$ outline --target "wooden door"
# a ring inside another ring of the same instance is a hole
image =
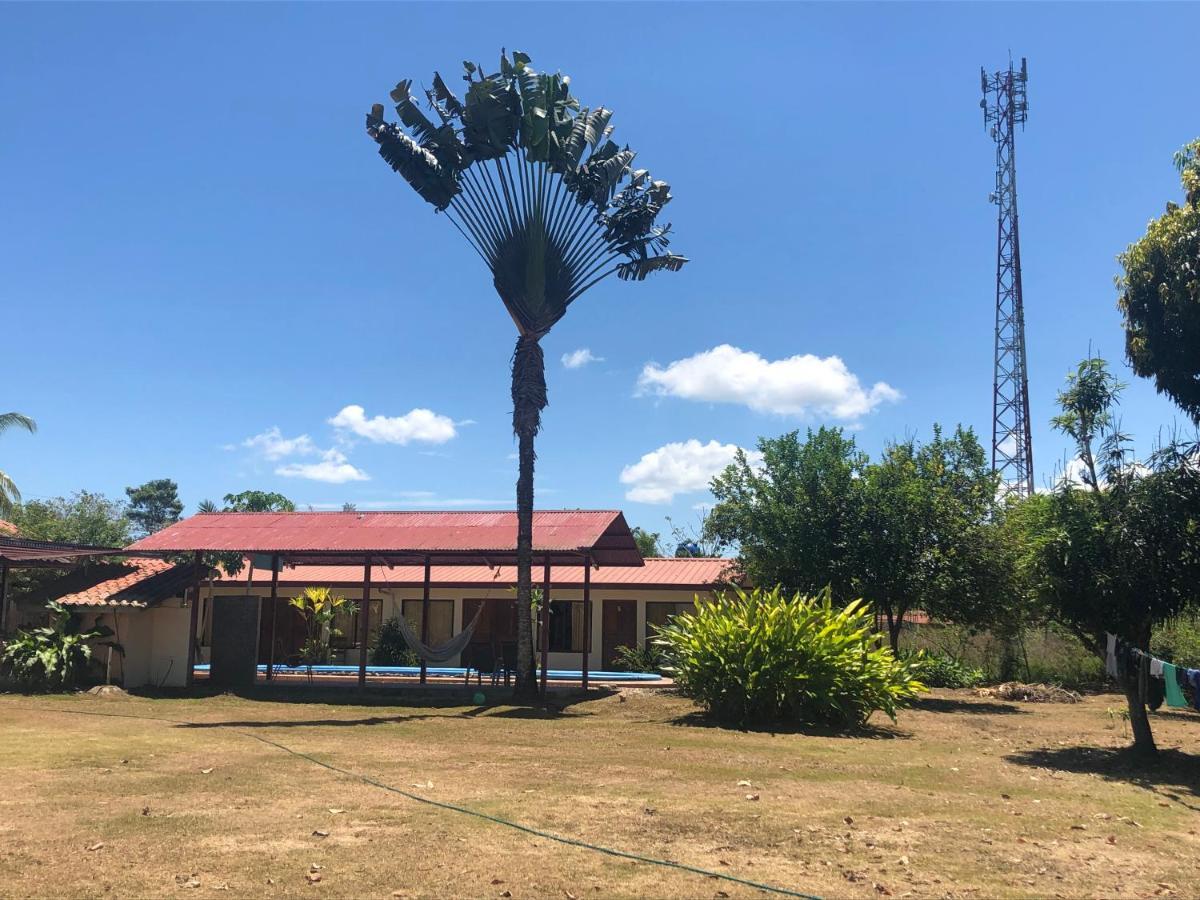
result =
[[[276,665],[282,665],[290,660],[294,662],[304,644],[307,631],[303,614],[290,603],[287,597],[277,597],[275,604],[275,650],[273,658]],[[263,598],[261,602],[259,646],[258,650],[259,664],[267,665],[270,656],[272,617],[271,598]]]
[[[636,600],[617,600],[605,599],[602,604],[602,663],[607,668],[612,668],[615,662],[615,649],[619,646],[637,647]]]

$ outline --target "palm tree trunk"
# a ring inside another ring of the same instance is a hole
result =
[[[517,483],[517,669],[513,699],[522,702],[532,702],[538,698],[538,684],[534,671],[534,650],[532,626],[532,576],[535,449],[534,441],[540,426],[540,412],[547,404],[543,354],[536,335],[523,335],[518,339],[512,363],[513,430],[518,439],[519,476]]]

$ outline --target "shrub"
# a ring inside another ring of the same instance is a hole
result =
[[[913,664],[921,681],[928,687],[951,688],[969,688],[976,687],[984,683],[986,676],[982,669],[969,665],[951,655],[942,653],[902,653],[900,657]]]
[[[382,623],[375,636],[370,655],[370,664],[381,666],[415,666],[420,664],[420,658],[407,644],[400,630],[398,619],[393,617]]]
[[[92,643],[113,634],[112,630],[104,626],[99,626],[87,631],[80,631],[78,616],[53,600],[46,605],[50,612],[49,626],[17,631],[0,653],[0,669],[27,690],[61,690],[73,688],[79,679],[92,655]],[[118,644],[105,643],[110,646],[121,651]]]
[[[644,648],[631,647],[622,645],[615,648],[616,663],[615,667],[617,671],[634,672],[662,672],[667,663],[662,647],[658,646],[652,641],[647,641]]]
[[[698,604],[696,610],[681,613],[659,632],[658,643],[665,649],[671,664],[668,668],[684,693],[702,703],[713,716],[745,726],[780,723],[844,727],[863,724],[878,709],[894,719],[896,711],[926,689],[918,679],[915,665],[897,660],[889,648],[880,645],[868,606],[858,600],[841,609],[834,606],[828,590],[814,597],[785,596],[778,587],[771,590],[757,588],[750,592],[736,588],[710,603]]]
[[[1155,628],[1151,638],[1151,652],[1158,657],[1175,664],[1193,668],[1200,665],[1200,613],[1193,612],[1181,615],[1162,624]]]

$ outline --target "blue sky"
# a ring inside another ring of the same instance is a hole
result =
[[[1180,193],[1170,154],[1197,134],[1194,59],[1179,36],[1200,33],[1200,7],[1192,5],[739,5],[0,5],[0,293],[6,322],[0,406],[35,416],[39,434],[4,436],[0,464],[31,499],[86,488],[120,496],[125,486],[168,475],[187,504],[250,488],[277,490],[314,507],[510,507],[515,479],[507,366],[516,334],[481,264],[459,236],[377,158],[362,117],[402,77],[426,83],[436,68],[455,84],[463,57],[493,64],[501,46],[529,51],[536,67],[566,71],[583,103],[614,108],[615,138],[639,150],[638,163],[672,184],[675,247],[693,260],[683,272],[632,284],[609,280],[585,295],[545,340],[551,401],[539,442],[538,506],[624,508],[631,523],[666,531],[665,516],[686,524],[709,496],[701,484],[736,445],[821,423],[851,426],[868,452],[896,437],[962,421],[990,439],[995,207],[989,204],[994,149],[981,124],[978,70],[1028,56],[1030,117],[1017,149],[1036,467],[1044,483],[1067,449],[1047,425],[1064,373],[1093,346],[1131,382],[1122,414],[1141,447],[1181,415],[1126,369],[1114,289],[1115,255]],[[586,348],[597,359],[571,369],[561,357]]]

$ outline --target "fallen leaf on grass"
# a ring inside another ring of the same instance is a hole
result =
[[[420,788],[432,788],[435,786],[431,780],[426,780],[428,781],[422,782],[412,783],[410,786]]]
[[[850,825],[853,824],[854,819],[850,816],[845,816],[843,819],[844,824]]]
[[[760,795],[756,793],[745,794],[745,799],[751,801],[757,801],[760,799]]]
[[[1116,837],[1114,835],[1110,835],[1106,837],[1106,842],[1111,845],[1115,845],[1116,841]]]
[[[174,876],[176,884],[182,887],[191,889],[200,887],[201,882],[194,872],[190,875],[182,874]]]
[[[308,872],[305,877],[308,883],[313,884],[319,883],[322,879],[322,875],[318,872]]]
[[[876,882],[873,885],[875,891],[880,894],[886,896],[892,896],[892,891],[883,884]]]
[[[101,849],[105,846],[105,842],[99,841],[86,847],[87,851],[92,852],[97,851]]]
[[[744,779],[737,782],[737,786],[742,787],[752,787],[751,781]]]
[[[497,877],[492,879],[490,883],[492,886],[503,884],[504,880]]]
[[[211,767],[207,768],[203,768],[199,771],[203,774],[211,774],[214,770],[214,768]]]
[[[340,814],[344,812],[344,810],[339,808],[328,808],[328,812],[335,815]]]
[[[329,836],[329,832],[327,831],[317,829],[312,831],[312,835],[317,837],[324,838]]]
[[[507,890],[500,892],[499,897],[503,898],[507,898],[512,897],[511,891]]]

